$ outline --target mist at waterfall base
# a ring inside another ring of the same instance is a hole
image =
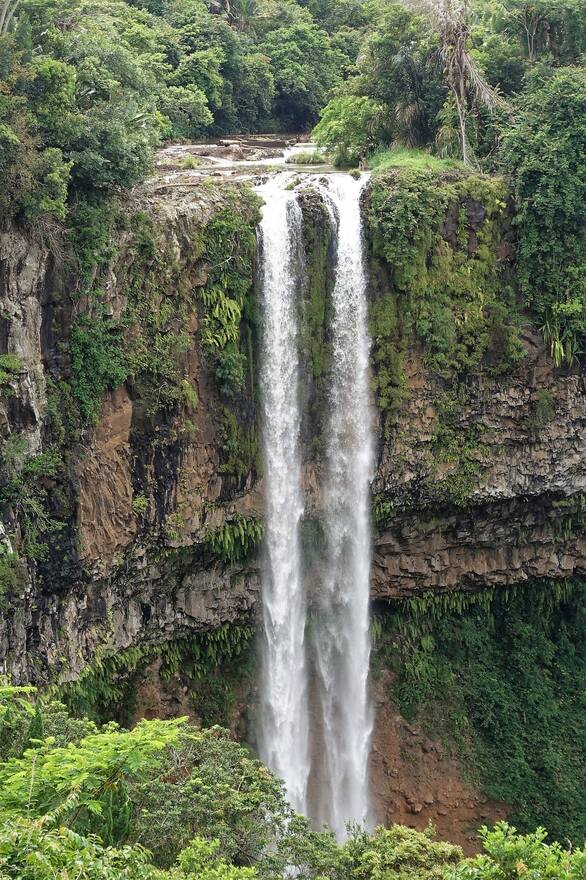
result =
[[[368,380],[367,285],[360,208],[362,183],[343,173],[308,179],[304,184],[319,190],[329,215],[335,246],[334,284],[331,294],[331,351],[325,423],[326,446],[322,479],[323,523],[326,540],[318,590],[312,608],[311,638],[305,638],[308,603],[299,535],[303,514],[299,342],[299,307],[306,273],[303,246],[303,216],[289,174],[277,174],[259,189],[264,201],[260,232],[259,285],[262,334],[261,384],[266,506],[266,557],[263,575],[263,636],[259,748],[262,759],[283,780],[293,808],[330,827],[343,840],[348,822],[369,823],[368,762],[372,717],[368,696],[369,641],[368,612],[370,556],[369,492],[373,462],[373,451]]]

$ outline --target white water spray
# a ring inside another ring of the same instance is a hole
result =
[[[330,175],[328,189],[323,191],[337,228],[337,263],[333,295],[332,352],[327,440],[327,468],[324,494],[325,522],[328,545],[315,637],[324,743],[325,780],[319,806],[319,819],[326,822],[340,839],[344,839],[347,822],[367,823],[369,816],[368,779],[368,760],[372,727],[372,716],[368,698],[369,640],[369,606],[370,539],[369,495],[373,464],[373,446],[368,373],[370,340],[368,336],[366,296],[367,284],[360,207],[361,182],[346,175]]]
[[[301,243],[302,215],[294,194],[284,188],[286,180],[280,175],[273,178],[260,190],[265,201],[261,225],[261,291],[263,336],[261,378],[263,394],[263,428],[266,498],[266,568],[263,580],[263,610],[264,634],[262,664],[262,702],[260,744],[261,758],[285,783],[288,798],[296,810],[305,812],[309,764],[307,682],[304,637],[306,605],[301,566],[299,527],[303,511],[299,441],[300,430],[297,325],[297,296],[301,272]]]
[[[368,698],[369,636],[368,612],[370,555],[369,488],[372,474],[373,456],[368,373],[369,349],[366,307],[367,281],[363,249],[360,201],[362,183],[346,175],[329,175],[328,186],[314,179],[311,184],[319,188],[330,212],[337,245],[334,289],[332,293],[331,357],[326,438],[324,517],[327,545],[314,631],[314,648],[317,671],[315,688],[321,720],[311,732],[304,633],[306,609],[299,531],[303,508],[301,485],[298,334],[297,330],[298,296],[303,278],[301,252],[302,214],[294,192],[285,188],[290,175],[276,175],[261,190],[265,203],[261,227],[261,293],[263,313],[262,383],[267,514],[267,562],[263,586],[263,613],[264,619],[261,757],[284,781],[289,799],[297,810],[307,812],[310,750],[318,766],[311,798],[318,821],[327,823],[342,840],[348,822],[369,822],[368,764],[372,719]]]

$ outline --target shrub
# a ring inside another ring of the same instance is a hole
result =
[[[384,137],[385,127],[385,108],[378,102],[370,98],[349,95],[332,99],[320,113],[320,120],[313,130],[312,137],[318,144],[334,154],[336,164],[352,164],[363,158],[376,147]]]
[[[119,328],[101,316],[92,321],[88,318],[82,318],[72,330],[69,342],[69,350],[71,361],[72,387],[80,409],[82,419],[89,424],[94,424],[99,420],[103,393],[109,389],[115,389],[127,379],[128,369],[123,350]]]

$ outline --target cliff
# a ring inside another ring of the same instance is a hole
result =
[[[258,207],[251,190],[229,185],[188,189],[156,183],[134,192],[132,202],[121,205],[112,234],[116,252],[84,273],[82,259],[61,243],[52,250],[16,229],[1,235],[0,243],[3,315],[2,433],[3,451],[2,517],[5,533],[0,579],[2,588],[1,644],[4,667],[18,680],[74,679],[89,659],[144,641],[158,641],[244,617],[254,603],[259,583],[255,567],[226,566],[226,560],[245,557],[260,537],[255,394],[254,233]]]
[[[238,736],[254,741],[256,703],[254,638],[263,527],[262,459],[259,454],[258,309],[255,296],[257,199],[246,184],[167,171],[115,206],[77,218],[70,231],[9,229],[0,234],[0,413],[1,435],[0,646],[3,670],[18,682],[48,683],[81,711],[128,720],[144,715],[189,714],[205,723],[228,723]],[[516,293],[514,219],[503,181],[465,173],[405,169],[375,175],[366,190],[363,207],[370,271],[373,419],[377,427],[377,468],[373,486],[375,649],[372,688],[377,709],[371,768],[373,794],[379,817],[423,827],[432,820],[445,835],[474,850],[476,826],[519,809],[530,825],[544,820],[539,806],[555,796],[559,811],[546,817],[566,833],[584,753],[561,734],[584,716],[579,687],[567,689],[567,678],[582,680],[579,577],[585,574],[586,391],[580,365],[557,369]],[[329,217],[317,189],[300,192],[307,259],[300,303],[302,363],[304,485],[307,509],[302,535],[307,582],[313,591],[323,538],[320,524],[323,414],[327,384],[333,240]],[[550,761],[539,744],[548,740],[566,757],[550,778],[539,769]],[[532,719],[532,694],[547,694],[547,718]],[[527,584],[529,592],[492,589]],[[548,738],[532,736],[546,724]]]
[[[17,680],[73,680],[88,661],[137,644],[152,644],[252,617],[260,585],[255,551],[262,533],[262,467],[258,456],[257,313],[254,294],[256,198],[244,184],[171,176],[148,182],[120,207],[109,233],[115,246],[105,255],[74,251],[55,233],[52,240],[13,229],[1,235],[2,333],[3,550],[0,573],[3,609],[0,640],[5,667]],[[370,185],[364,207],[371,266],[371,318],[378,454],[373,503],[375,544],[372,597],[385,600],[431,590],[471,590],[585,573],[586,395],[580,369],[556,370],[515,298],[511,211],[501,181],[455,172],[406,171],[381,174]],[[304,535],[309,567],[317,561],[311,547],[319,543],[320,404],[327,367],[330,240],[327,215],[314,191],[302,194],[308,252],[307,281],[302,300],[305,411],[304,440],[308,520]]]

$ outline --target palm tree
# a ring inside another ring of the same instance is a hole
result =
[[[462,158],[465,164],[472,164],[472,155],[466,131],[466,123],[470,107],[482,105],[491,112],[508,106],[504,100],[487,82],[468,48],[469,30],[466,0],[415,0],[415,5],[422,9],[439,41],[439,54],[443,67],[446,83],[453,97],[458,119],[459,136]]]
[[[0,35],[7,33],[17,8],[19,6],[20,0],[0,0]]]

